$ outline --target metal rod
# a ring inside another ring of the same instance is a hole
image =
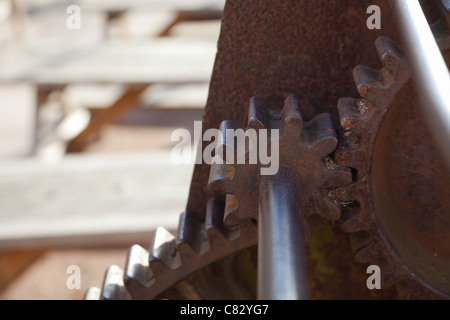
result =
[[[300,211],[298,174],[288,167],[280,166],[278,173],[274,175],[261,176],[259,208],[258,277],[258,299],[265,300],[308,300],[308,285],[307,276],[304,231],[304,226]]]
[[[423,113],[430,129],[447,162],[450,167],[450,79],[449,72],[418,0],[392,0],[392,5],[398,18],[401,33],[406,50],[408,60],[412,68],[413,76],[423,107]]]

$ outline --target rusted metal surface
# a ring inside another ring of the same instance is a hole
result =
[[[340,213],[339,206],[326,196],[329,188],[346,185],[351,182],[351,171],[347,168],[334,164],[331,159],[327,158],[335,149],[337,145],[337,137],[334,131],[329,114],[323,113],[311,119],[304,119],[303,114],[311,114],[308,104],[302,104],[296,96],[290,94],[279,108],[276,114],[269,114],[265,104],[262,100],[255,98],[250,99],[249,111],[248,130],[255,130],[259,136],[266,133],[259,129],[279,129],[279,140],[272,137],[267,137],[268,145],[278,143],[279,165],[286,165],[297,171],[300,177],[300,188],[302,188],[301,207],[306,219],[311,215],[316,214],[328,220],[338,220]],[[231,226],[238,225],[242,219],[249,218],[257,219],[258,215],[259,192],[261,163],[250,164],[247,150],[245,164],[236,163],[212,164],[209,181],[209,189],[217,195],[227,195],[224,222]],[[228,121],[224,121],[221,125],[222,132],[225,137],[225,130],[232,128],[239,128],[239,126]],[[232,144],[225,140],[224,144]]]
[[[291,93],[306,97],[314,106],[314,116],[327,111],[331,114],[334,125],[338,126],[338,116],[334,106],[339,97],[356,94],[354,86],[349,76],[355,63],[376,66],[377,56],[372,47],[373,40],[383,34],[397,40],[397,30],[388,1],[355,1],[345,0],[335,1],[317,0],[259,1],[251,0],[247,1],[229,0],[225,6],[215,64],[211,81],[209,95],[203,118],[203,130],[219,127],[221,122],[226,119],[234,122],[244,127],[247,120],[247,105],[250,98],[256,96],[265,101],[269,110],[276,109],[282,104],[287,95]],[[204,220],[206,200],[210,194],[206,188],[210,167],[206,164],[196,165],[193,175],[187,209],[200,219]],[[382,30],[370,30],[366,28],[366,8],[373,4],[379,5],[382,11]]]
[[[133,299],[154,299],[196,271],[237,252],[256,244],[257,240],[256,227],[250,219],[243,221],[238,228],[230,229],[223,225],[223,216],[224,204],[220,199],[212,198],[208,201],[207,210],[207,220],[203,223],[199,221],[193,216],[186,212],[181,215],[177,236],[173,235],[163,228],[158,229],[152,244],[150,252],[136,244],[130,249],[126,265],[124,270],[113,267],[114,275],[122,272],[122,277],[109,277],[110,269],[106,275],[104,284],[100,292],[100,299],[113,299],[126,297],[124,291]],[[99,290],[89,289],[91,293]],[[89,294],[87,298],[94,295]]]
[[[373,156],[371,186],[379,228],[387,242],[392,246],[408,269],[424,282],[445,293],[450,296],[450,172],[440,151],[433,142],[430,131],[417,105],[418,97],[413,92],[412,83],[408,83],[398,95],[386,115],[379,132]]]
[[[339,124],[338,116],[334,106],[339,97],[357,93],[349,76],[356,61],[369,65],[376,65],[377,57],[370,44],[383,33],[397,40],[396,26],[387,1],[298,1],[246,1],[228,0],[224,9],[221,32],[208,100],[203,118],[203,130],[217,128],[225,118],[244,128],[247,121],[247,104],[251,97],[260,97],[266,104],[269,112],[279,109],[287,95],[291,93],[297,94],[301,99],[311,103],[312,108],[303,114],[307,121],[324,112],[329,112],[334,126]],[[352,285],[347,283],[360,283],[363,277],[354,264],[347,254],[348,245],[343,236],[337,235],[328,242],[317,236],[311,240],[322,252],[324,245],[335,254],[330,258],[313,259],[310,255],[321,256],[315,252],[308,255],[309,264],[323,265],[325,259],[330,264],[336,266],[331,275],[322,273],[319,267],[310,267],[310,283],[316,290],[312,290],[311,298],[371,297],[364,284]],[[201,221],[205,215],[205,200],[211,194],[206,188],[210,170],[207,164],[196,165],[193,175],[187,209]],[[383,30],[369,30],[365,27],[367,17],[365,13],[368,5],[378,4],[383,11],[382,20]],[[233,207],[239,200],[228,196],[228,207]],[[248,188],[245,194],[252,194]],[[246,203],[251,203],[251,196]]]
[[[401,48],[389,39],[383,37],[376,40],[376,47],[383,65],[382,69],[376,70],[361,66],[354,68],[354,79],[362,99],[339,99],[338,108],[343,129],[339,147],[335,154],[336,163],[357,169],[357,180],[349,186],[336,190],[334,196],[342,201],[342,230],[351,233],[353,248],[358,261],[367,263],[377,261],[383,265],[382,289],[398,282],[404,297],[417,298],[441,298],[450,296],[449,274],[450,254],[448,249],[450,222],[450,203],[448,197],[450,190],[450,174],[442,156],[437,150],[421,114],[419,102],[411,80],[411,73]],[[445,15],[440,23],[433,27],[444,57],[449,61],[449,40]]]
[[[209,269],[208,265],[225,258],[240,250],[255,244],[257,240],[255,223],[249,213],[258,211],[260,180],[265,178],[259,176],[260,165],[247,163],[233,166],[237,169],[231,170],[230,165],[220,165],[212,166],[210,184],[217,193],[234,192],[245,205],[246,211],[240,211],[242,215],[229,221],[237,221],[237,225],[225,226],[226,207],[219,197],[209,199],[207,210],[207,218],[205,224],[186,211],[181,217],[177,238],[161,228],[157,230],[151,253],[138,246],[131,248],[123,276],[123,283],[116,277],[110,277],[111,269],[107,273],[102,291],[92,289],[86,297],[97,296],[91,292],[100,292],[99,298],[128,298],[124,293],[125,286],[132,299],[150,299],[158,297],[187,298],[203,298],[224,297],[221,293],[227,292],[230,297],[244,297],[243,292],[247,291],[237,285],[228,286],[223,290],[208,289],[200,284],[208,279],[212,282],[216,275],[210,271],[220,267],[228,276],[223,275],[220,280],[229,279],[232,284],[236,276],[253,264],[241,265],[239,270],[219,265],[226,260],[216,264]],[[262,100],[252,99],[250,106],[249,128],[277,128],[281,130],[279,142],[280,164],[290,168],[298,177],[297,185],[304,190],[301,194],[278,190],[285,197],[289,197],[302,208],[310,208],[302,217],[299,212],[294,212],[291,221],[282,216],[277,217],[279,222],[289,222],[300,221],[300,224],[291,225],[294,238],[303,245],[304,237],[302,230],[307,218],[313,215],[330,220],[336,220],[339,216],[339,205],[327,197],[329,188],[341,186],[351,182],[351,173],[349,169],[335,164],[327,157],[337,147],[337,139],[328,114],[321,114],[308,121],[304,121],[301,114],[311,114],[307,104],[303,104],[294,96],[289,96],[285,101],[283,108],[274,115],[268,113]],[[314,240],[315,246],[311,252],[311,262],[302,267],[304,272],[299,272],[300,265],[288,263],[274,259],[271,265],[289,267],[295,278],[288,280],[296,282],[302,277],[302,284],[298,284],[303,293],[296,297],[306,297],[309,286],[313,283],[314,288],[320,287],[323,291],[311,293],[313,297],[328,298],[341,298],[351,295],[342,284],[341,280],[354,279],[355,275],[337,275],[336,270],[345,270],[344,263],[348,265],[349,259],[342,259],[349,245],[343,241],[335,241],[319,237]],[[306,264],[305,258],[300,258],[300,253],[290,250],[299,247],[288,240],[276,245],[289,248],[289,256]],[[323,243],[327,244],[328,249],[337,251],[331,258],[320,255],[317,250],[324,250]],[[265,253],[270,251],[263,240],[259,247],[261,258],[268,257]],[[223,131],[229,128],[237,128],[235,124],[225,121],[221,126]],[[333,291],[323,290],[326,286],[325,281],[334,281]],[[312,276],[312,282],[306,280],[306,266]],[[275,235],[271,229],[269,234],[265,233],[266,240]],[[266,278],[263,288],[273,282]],[[286,230],[278,230],[279,234],[287,235]],[[280,297],[283,292],[279,292],[271,298]],[[362,290],[364,293],[360,297],[369,295],[367,290]],[[281,248],[271,248],[278,254]],[[117,268],[113,267],[113,274],[118,274]],[[227,213],[232,216],[236,212],[232,210]],[[309,231],[305,228],[306,237],[309,238]],[[248,190],[255,192],[249,197]],[[230,178],[235,180],[235,184],[230,183]],[[359,288],[364,289],[364,281]],[[239,191],[233,190],[240,187]],[[285,274],[278,272],[280,276]],[[244,193],[242,198],[240,192]]]
[[[247,134],[252,129],[256,136],[267,135],[265,140],[267,145],[277,144],[279,148],[278,174],[268,176],[260,175],[261,162],[249,163],[249,150],[243,151],[246,163],[212,164],[208,188],[219,195],[227,195],[224,219],[225,224],[233,226],[239,225],[246,217],[255,219],[259,216],[263,219],[257,222],[259,227],[258,278],[258,297],[264,299],[308,299],[308,283],[306,275],[306,267],[304,225],[304,219],[315,213],[331,220],[336,220],[339,216],[339,207],[333,202],[326,198],[328,188],[345,185],[351,182],[351,172],[346,168],[331,164],[331,160],[323,160],[336,148],[337,140],[328,114],[322,114],[307,122],[302,119],[300,101],[293,95],[286,98],[283,108],[275,115],[268,113],[264,102],[256,98],[250,100]],[[238,125],[224,120],[221,125],[221,133],[223,137],[223,147],[227,146],[233,148],[234,154],[238,153],[234,141],[227,141],[227,129],[239,129]],[[280,130],[278,138],[264,129],[273,129]],[[304,216],[300,215],[301,209],[308,208],[309,212],[305,212]],[[303,190],[300,197],[297,187]],[[294,176],[283,174],[290,171]],[[274,185],[268,183],[275,179]]]
[[[205,298],[218,297],[218,290],[197,288],[206,278],[215,279],[214,274],[208,274],[207,266],[238,251],[257,243],[256,226],[250,214],[239,216],[238,225],[229,227],[224,224],[226,208],[222,200],[218,197],[209,199],[207,209],[207,218],[204,224],[187,211],[181,216],[177,238],[161,228],[157,230],[151,253],[138,246],[132,247],[123,274],[123,283],[116,277],[110,277],[111,269],[107,273],[99,298],[127,298],[124,294],[125,286],[132,299],[150,299],[158,297],[182,297],[183,293],[189,298],[201,297]],[[283,216],[279,216],[277,221],[291,224],[294,220],[302,222],[291,226],[292,241],[300,242],[304,251],[302,228],[307,219],[313,215],[330,220],[336,220],[339,216],[339,205],[327,197],[329,188],[351,183],[351,173],[349,169],[335,164],[327,157],[336,148],[337,140],[328,114],[322,114],[309,121],[304,121],[301,113],[308,114],[308,110],[301,112],[302,107],[299,100],[294,96],[288,96],[282,109],[275,115],[268,114],[263,102],[254,98],[250,106],[249,128],[280,128],[279,148],[281,168],[289,168],[298,178],[297,186],[304,190],[301,195],[282,189],[272,191],[289,198],[301,207],[310,209],[302,216],[296,211],[289,221]],[[314,238],[315,247],[311,252],[311,263],[307,264],[312,276],[314,287],[327,288],[324,282],[334,278],[336,285],[331,287],[334,291],[325,290],[314,292],[311,296],[325,298],[341,298],[351,295],[343,286],[338,287],[342,279],[353,279],[354,275],[337,276],[335,268],[352,260],[339,258],[345,254],[348,243]],[[233,188],[242,184],[251,190],[255,190],[256,202],[250,197],[239,198],[250,212],[258,212],[258,203],[261,196],[258,191],[260,187],[259,181],[265,177],[258,177],[260,165],[247,163],[239,165],[240,170],[232,170],[226,165],[218,165],[211,168],[211,183],[218,193],[235,192]],[[289,267],[294,277],[290,282],[303,279],[299,285],[303,292],[297,298],[306,296],[310,282],[306,280],[306,265],[301,268],[299,264],[285,263],[277,258],[272,260],[272,265]],[[289,256],[300,262],[307,263],[298,252],[290,250],[299,247],[290,241],[284,241],[275,245],[289,248]],[[330,250],[337,250],[333,258],[322,256],[315,250],[324,249],[318,240],[325,240]],[[259,247],[261,259],[271,259],[265,253],[271,252],[263,240]],[[242,288],[234,286],[236,295],[232,294],[233,290],[227,291],[233,297],[242,297]],[[233,280],[242,270],[250,267],[241,267],[228,276]],[[272,230],[264,236],[261,229],[259,234],[267,239],[277,234]],[[222,130],[236,126],[229,122],[222,125]],[[229,178],[236,178],[237,184],[231,186]],[[278,230],[279,234],[287,236],[286,230]],[[321,269],[315,264],[333,266]],[[282,248],[272,248],[274,252],[280,253]],[[272,283],[269,278],[262,288]],[[282,292],[278,292],[273,298],[282,296]],[[118,274],[117,268],[113,267],[113,274]],[[223,174],[234,171],[233,176]],[[310,232],[305,228],[306,239]],[[366,293],[358,296],[367,296],[367,290],[362,290]],[[365,289],[364,281],[359,288]],[[88,293],[87,298],[97,295]],[[93,288],[90,292],[97,292]],[[278,272],[280,276],[285,274]]]
[[[229,0],[226,4],[216,60],[202,129],[220,128],[281,128],[280,163],[295,169],[299,177],[301,210],[304,214],[308,243],[306,255],[309,290],[311,299],[360,299],[397,297],[392,285],[396,284],[401,298],[441,298],[448,294],[448,253],[449,206],[447,197],[449,176],[434,148],[429,142],[429,136],[415,107],[417,103],[411,85],[411,74],[400,47],[386,37],[377,38],[375,51],[372,47],[375,39],[382,34],[398,41],[397,30],[387,1],[254,1]],[[133,298],[254,298],[255,263],[256,224],[261,176],[258,165],[221,165],[210,168],[206,163],[195,167],[186,211],[181,217],[178,237],[161,230],[155,239],[152,253],[138,247],[132,247],[124,273],[124,283],[116,281],[111,297],[120,296],[124,285]],[[354,264],[348,238],[349,232],[356,260],[365,264],[376,263],[382,268],[382,290],[367,290],[365,267]],[[378,4],[382,10],[382,30],[365,29],[367,6]],[[446,14],[440,25],[433,27],[439,37],[441,50],[450,50],[447,38]],[[423,1],[432,18],[437,16],[431,1]],[[349,76],[355,63],[364,64],[353,69],[356,89]],[[357,96],[358,92],[362,99],[343,98],[335,105],[340,96]],[[92,297],[102,298],[102,291],[92,291]],[[383,65],[381,70],[372,69],[379,65],[377,50]],[[221,290],[212,290],[211,283],[217,284]],[[248,110],[247,103],[255,95],[262,100],[252,99]],[[221,195],[208,201],[212,194]],[[339,141],[338,150],[331,154]]]

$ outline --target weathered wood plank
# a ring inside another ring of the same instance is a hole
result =
[[[199,22],[200,21],[207,21],[216,20],[220,21],[222,14],[222,10],[211,10],[207,10],[193,11],[177,11],[176,16],[171,23],[166,26],[166,28],[159,33],[159,36],[166,36],[170,35],[171,30],[177,25],[182,22],[191,21]]]
[[[172,163],[169,151],[123,155],[71,155],[54,164],[48,164],[28,159],[20,161],[0,161],[0,246],[12,246],[15,241],[20,242],[30,239],[86,238],[104,235],[120,235],[147,232],[161,225],[171,229],[176,228],[179,214],[184,210],[185,202],[188,192],[193,165],[176,165]]]
[[[26,84],[9,84],[0,86],[0,157],[21,156],[25,156],[30,155],[34,144],[34,135],[36,112],[34,107],[35,103],[35,91],[32,85]]]
[[[94,135],[99,132],[101,128],[115,121],[128,109],[136,105],[141,93],[148,87],[143,85],[141,86],[128,88],[122,96],[114,103],[109,107],[97,113],[89,123],[87,127],[74,138],[70,142],[68,146],[68,151],[75,152],[80,152]]]
[[[15,63],[3,64],[0,70],[0,83],[8,83],[14,81],[30,81],[37,84],[48,85],[58,85],[72,83],[116,83],[139,84],[164,83],[203,83],[209,81],[212,71],[216,50],[216,41],[208,39],[161,38],[135,43],[107,43],[93,46],[73,51],[69,54],[45,54],[45,58],[34,65],[23,63]],[[33,60],[40,60],[34,55]]]
[[[82,9],[89,11],[118,12],[126,11],[131,9],[138,10],[192,10],[213,9],[222,10],[226,0],[188,0],[190,1],[182,0],[132,0],[125,1],[117,0],[79,0],[74,2]]]
[[[146,108],[179,109],[202,109],[206,103],[208,93],[209,83],[184,84],[153,84],[141,94],[138,104],[139,107]],[[117,85],[93,85],[71,85],[66,87],[62,93],[62,101],[65,110],[75,110],[80,108],[84,108],[92,110],[103,109],[109,107],[123,95],[124,90],[123,86]]]

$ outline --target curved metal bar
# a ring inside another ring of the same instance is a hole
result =
[[[401,33],[406,50],[406,54],[409,62],[412,68],[413,78],[423,106],[423,112],[433,135],[450,168],[450,77],[449,72],[418,0],[392,0],[392,6],[398,18]]]

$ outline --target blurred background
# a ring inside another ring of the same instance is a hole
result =
[[[124,267],[128,247],[135,243],[148,248],[154,231],[159,225],[174,231],[186,203],[193,165],[175,165],[170,158],[171,149],[177,142],[171,140],[171,133],[178,128],[185,128],[193,132],[194,120],[201,120],[214,61],[224,0],[0,0],[0,299],[82,299],[87,287],[100,285],[107,267],[112,264]],[[66,284],[69,265],[80,266],[81,288],[70,290]]]

